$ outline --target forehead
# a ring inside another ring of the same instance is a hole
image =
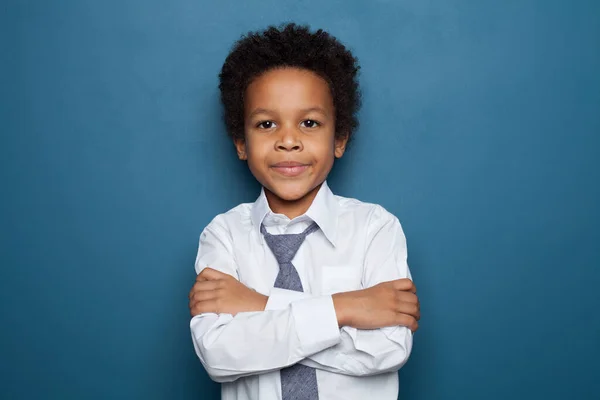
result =
[[[256,108],[262,108],[282,111],[318,107],[329,109],[333,109],[333,101],[328,83],[317,74],[309,70],[294,68],[279,68],[264,73],[251,82],[245,93],[245,109],[247,113]]]

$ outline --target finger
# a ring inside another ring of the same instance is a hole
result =
[[[197,273],[196,281],[204,281],[209,279],[206,276],[206,275],[211,273],[212,269],[207,266],[198,274]]]
[[[419,323],[416,321],[408,328],[414,333],[418,330],[419,326]]]
[[[411,292],[402,291],[399,291],[395,292],[395,297],[397,302],[403,302],[415,304],[415,305],[419,303],[419,301],[417,295]]]
[[[411,280],[407,278],[402,278],[404,279],[400,279],[393,281],[393,285],[394,289],[402,291],[406,291],[416,293],[416,288],[412,280]]]
[[[217,280],[213,280],[209,281],[204,281],[196,282],[193,286],[192,290],[197,291],[210,291],[219,289],[221,286],[221,282],[223,281]]]
[[[410,315],[411,316],[418,320],[420,319],[420,305],[417,297],[415,294],[408,292],[397,292],[396,299],[396,312]]]
[[[396,309],[396,312],[399,313],[407,315],[413,318],[418,321],[419,319],[420,321],[420,311],[419,307],[415,304],[411,303],[399,303]]]
[[[188,298],[192,298],[190,297],[196,292],[200,291],[215,290],[219,287],[219,282],[221,281],[197,281],[192,287],[188,295]]]
[[[208,300],[206,301],[200,301],[190,304],[190,313],[192,317],[205,313],[218,313],[217,302],[213,300]]]
[[[209,290],[211,291],[196,291],[192,293],[189,300],[190,304],[200,301],[204,301],[209,300],[216,299],[220,296],[219,295],[218,291],[214,290]]]
[[[199,277],[209,280],[225,279],[225,278],[229,276],[226,274],[211,268],[207,267],[199,274]]]
[[[417,320],[409,315],[399,313],[401,314],[397,314],[397,319],[396,317],[397,325],[404,326],[408,328],[413,332],[415,332],[418,328],[418,324]]]

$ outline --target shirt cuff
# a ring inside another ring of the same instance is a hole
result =
[[[311,298],[313,296],[309,293],[301,292],[290,290],[278,288],[273,288],[269,296],[265,309],[265,311],[270,310],[281,310],[287,308],[292,302],[305,299]]]
[[[311,355],[340,343],[341,337],[332,297],[330,296],[318,296],[291,303],[291,311],[296,323],[296,329],[299,339],[302,352],[305,356]]]

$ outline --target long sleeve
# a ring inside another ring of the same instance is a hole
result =
[[[339,343],[312,355],[301,361],[302,364],[327,371],[348,375],[359,376],[373,375],[398,370],[407,362],[412,349],[412,332],[406,327],[401,326],[381,328],[374,330],[360,330],[346,326],[341,329]],[[362,287],[367,288],[382,282],[403,278],[411,278],[407,262],[407,250],[405,237],[398,219],[380,207],[377,207],[371,216],[367,238]],[[279,290],[272,294],[267,305],[267,309],[285,308],[289,304],[307,298],[308,294]]]
[[[283,309],[241,313],[236,315],[207,313],[193,317],[190,323],[192,338],[196,352],[203,365],[212,379],[218,382],[226,382],[233,381],[241,377],[281,369],[338,343],[341,338],[331,296],[319,296],[297,300]],[[221,271],[239,279],[231,238],[224,224],[215,219],[203,232],[201,236],[196,264],[197,273],[207,266]]]

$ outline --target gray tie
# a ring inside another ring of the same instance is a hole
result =
[[[303,232],[299,234],[292,234],[272,235],[268,233],[263,225],[261,225],[261,231],[268,245],[275,257],[279,265],[280,269],[275,282],[274,287],[302,292],[304,292],[300,278],[296,269],[291,262],[301,245],[307,236],[315,231],[320,227],[314,223]],[[281,377],[282,395],[283,400],[318,400],[318,389],[315,369],[300,364],[296,364],[280,370]]]

